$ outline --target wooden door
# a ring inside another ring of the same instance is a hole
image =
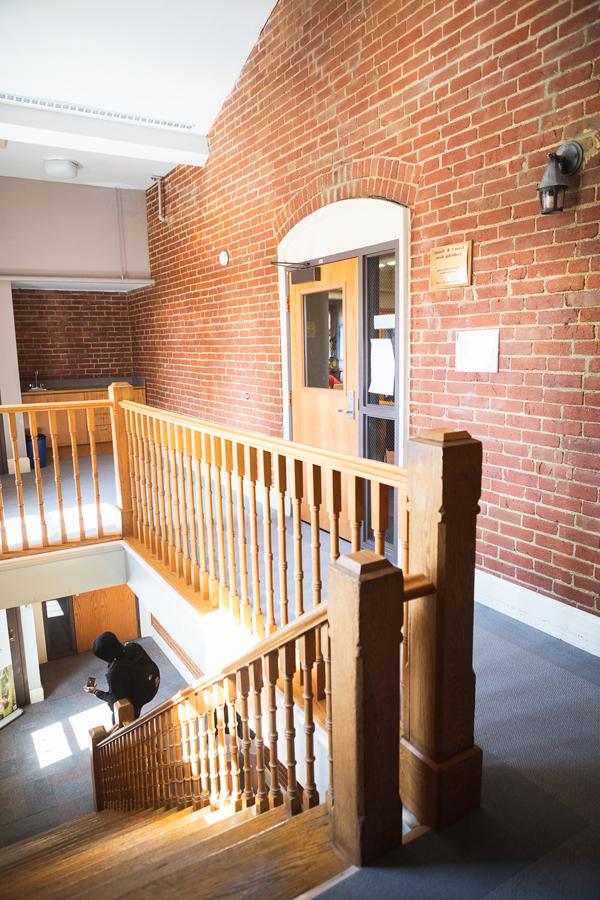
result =
[[[120,585],[115,587],[83,593],[73,596],[73,602],[77,648],[78,653],[89,651],[95,638],[104,631],[113,631],[121,642],[133,640],[139,637],[139,629],[136,597],[127,585]]]
[[[291,396],[293,441],[324,449],[337,450],[352,455],[359,455],[358,408],[359,372],[358,333],[358,258],[353,258],[321,266],[321,281],[290,286],[291,367]]]

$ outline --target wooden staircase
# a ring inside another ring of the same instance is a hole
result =
[[[83,817],[39,836],[3,849],[0,880],[4,900],[36,896],[45,898],[97,898],[144,897],[161,898],[268,897],[272,900],[295,897],[321,884],[344,870],[348,865],[332,846],[330,813],[322,804],[297,817],[289,818],[282,806],[257,816],[251,807],[225,817],[206,808],[201,810],[145,810],[134,812],[106,810]]]

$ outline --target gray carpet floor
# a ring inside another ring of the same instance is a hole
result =
[[[358,871],[321,895],[328,900],[393,900],[475,900],[482,897],[498,900],[550,900],[566,898],[598,900],[600,892],[600,660],[482,606],[476,606],[475,667],[477,678],[476,740],[484,751],[483,795],[481,809],[441,832],[431,833],[386,856],[373,866]]]
[[[96,675],[99,687],[106,689],[106,664],[89,652],[53,661],[40,666],[46,699],[42,702],[25,707],[23,715],[0,730],[0,846],[37,834],[64,822],[93,811],[89,753],[87,747],[87,731],[98,724],[110,724],[110,711],[107,705],[82,690],[87,675]],[[158,694],[146,710],[168,698],[186,683],[150,637],[139,641],[158,664],[161,674],[161,686]]]

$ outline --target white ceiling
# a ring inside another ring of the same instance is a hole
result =
[[[162,143],[165,133],[173,136],[174,147],[183,134],[206,136],[274,6],[276,0],[226,0],[217,4],[212,0],[101,0],[0,0],[0,91],[54,101],[65,101],[109,111],[178,122],[191,126],[183,132],[135,126],[152,144],[151,134],[160,130]],[[41,162],[50,155],[75,159],[83,165],[76,182],[143,189],[150,184],[150,175],[165,174],[180,158],[173,152],[173,161],[140,159],[130,150],[122,155],[83,151],[65,139],[43,140],[44,119],[55,114],[38,111],[40,137],[34,138],[31,131],[20,140],[15,135],[0,155],[0,176],[48,179]],[[112,122],[99,119],[110,138]],[[0,140],[4,136],[0,116]]]

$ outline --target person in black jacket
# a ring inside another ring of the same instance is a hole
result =
[[[141,645],[131,642],[123,645],[113,632],[104,632],[93,641],[92,650],[95,656],[109,663],[107,674],[108,690],[104,692],[96,687],[85,687],[86,692],[92,693],[109,705],[113,713],[114,724],[114,705],[118,700],[127,699],[133,704],[135,718],[139,717],[142,706],[156,694],[160,680],[158,669]],[[149,679],[153,684],[149,687]]]

